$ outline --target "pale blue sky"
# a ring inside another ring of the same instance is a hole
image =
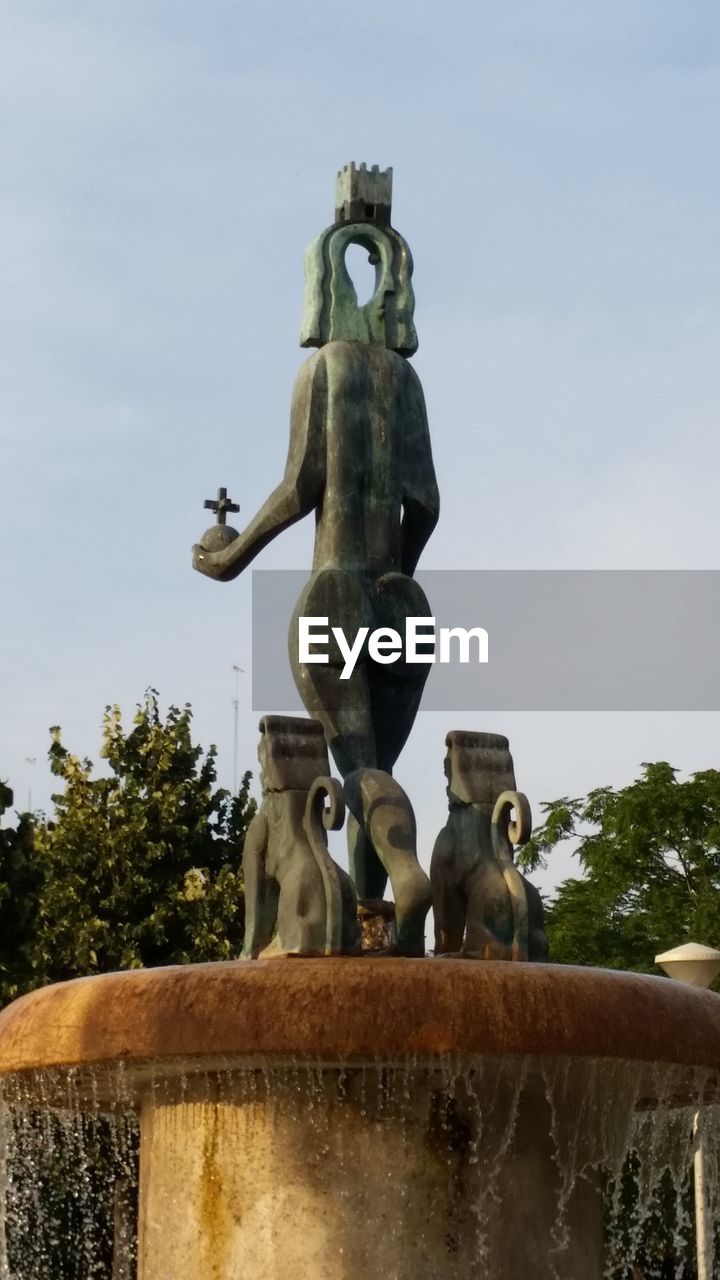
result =
[[[441,521],[423,562],[426,567],[718,567],[720,188],[716,155],[720,100],[720,9],[706,2],[505,3],[290,3],[159,0],[24,0],[0,6],[0,391],[3,643],[0,773],[15,786],[18,802],[46,803],[52,785],[45,762],[48,725],[60,722],[70,748],[97,757],[102,708],[117,700],[128,713],[149,684],[167,701],[192,701],[199,740],[219,743],[222,781],[231,780],[233,661],[249,667],[250,576],[222,588],[190,572],[190,546],[207,523],[201,501],[225,483],[248,519],[282,473],[292,381],[299,363],[303,248],[332,219],[335,171],[350,159],[395,166],[394,222],[413,248],[420,350],[414,362],[425,386],[443,505]],[[663,757],[685,769],[718,765],[719,716],[467,716],[466,725],[509,733],[521,786],[533,801],[632,777],[641,760]],[[459,718],[422,714],[397,772],[416,802],[424,861],[444,816],[443,737]],[[300,567],[309,561],[312,532],[309,522],[274,543],[257,567]],[[249,677],[241,681],[241,764],[254,766],[257,716],[249,708]]]

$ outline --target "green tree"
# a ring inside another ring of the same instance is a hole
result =
[[[528,871],[545,864],[549,853],[567,841],[575,842],[574,852],[585,875],[562,882],[546,911],[552,961],[642,971],[653,970],[655,954],[689,939],[720,946],[720,771],[705,770],[679,782],[676,769],[663,762],[642,765],[642,775],[625,788],[599,787],[580,799],[563,798],[543,806],[544,821],[522,854],[522,864]]]
[[[16,829],[0,827],[0,1000],[5,1001],[43,983],[115,969],[231,958],[239,954],[244,926],[241,856],[246,830],[255,810],[246,773],[238,796],[216,787],[215,748],[205,752],[191,740],[191,709],[172,707],[162,719],[156,692],[151,690],[137,708],[131,729],[126,733],[118,707],[105,709],[101,753],[108,765],[107,776],[94,777],[92,763],[67,751],[58,728],[51,729],[50,768],[65,786],[54,798],[51,818],[22,816]],[[52,1275],[54,1280],[111,1280],[115,1250],[114,1214],[120,1190],[130,1216],[137,1194],[137,1137],[131,1128],[120,1144],[113,1117],[77,1114],[71,1127],[46,1114],[27,1110],[7,1143],[10,1180],[7,1248],[12,1276]],[[13,802],[10,789],[0,786],[0,814]]]
[[[20,814],[16,827],[0,827],[0,1004],[6,1004],[33,984],[33,944],[42,877],[33,849],[33,824],[29,814]],[[0,782],[0,820],[13,803],[13,791],[5,784]]]
[[[32,943],[33,985],[90,973],[163,964],[234,958],[240,951],[244,922],[241,857],[245,832],[256,807],[249,795],[250,773],[245,775],[238,797],[216,787],[215,748],[204,751],[191,740],[191,707],[170,707],[164,720],[160,714],[157,693],[151,689],[138,707],[129,733],[124,730],[118,706],[105,709],[101,753],[110,768],[107,776],[93,777],[93,764],[70,753],[63,744],[59,727],[51,730],[50,762],[53,773],[65,783],[64,790],[53,797],[54,815],[35,824],[34,857],[41,881]]]

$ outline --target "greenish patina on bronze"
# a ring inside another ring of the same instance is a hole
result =
[[[313,571],[298,600],[290,626],[289,647],[293,675],[308,715],[319,725],[344,781],[351,874],[360,902],[381,900],[389,877],[395,898],[395,946],[403,954],[424,954],[424,921],[434,895],[437,951],[486,958],[539,960],[547,957],[541,898],[514,866],[513,846],[529,836],[530,813],[525,797],[517,792],[507,740],[490,734],[452,733],[447,737],[448,819],[435,844],[430,882],[418,863],[412,803],[392,777],[392,770],[414,724],[429,666],[399,659],[383,665],[364,650],[349,679],[341,679],[344,661],[331,630],[340,626],[346,637],[387,627],[403,635],[408,617],[430,617],[431,609],[413,574],[438,518],[439,501],[422,387],[408,359],[417,349],[410,249],[391,223],[392,171],[349,165],[338,176],[335,222],[313,241],[305,255],[306,290],[301,345],[319,348],[299,370],[293,394],[288,458],[283,479],[242,534],[226,527],[225,511],[236,509],[222,489],[211,505],[219,520],[194,550],[194,567],[221,582],[235,578],[276,535],[312,511],[316,519]],[[267,855],[254,852],[260,827],[268,849],[279,849],[276,836],[294,849],[293,873],[312,899],[314,919],[323,921],[328,907],[312,864],[297,854],[305,846],[303,796],[281,800],[267,788],[248,856],[247,882],[260,886],[254,869]],[[280,949],[336,952],[355,945],[354,935],[335,932],[323,947],[321,924],[306,932],[290,926],[290,907],[272,917]],[[330,645],[328,664],[299,661],[298,618],[326,618]],[[347,251],[354,243],[366,248],[376,271],[374,295],[361,307],[345,263]],[[259,887],[251,895],[246,953],[255,956],[267,943],[267,914]]]
[[[306,309],[300,341],[319,348],[299,371],[293,394],[288,457],[284,477],[246,529],[218,549],[217,526],[194,550],[194,568],[222,582],[236,578],[274,537],[306,515],[315,512],[316,530],[313,572],[297,604],[289,635],[293,674],[308,715],[322,724],[328,745],[344,780],[364,769],[386,775],[386,805],[401,803],[390,774],[416,717],[429,667],[399,660],[389,667],[363,654],[350,679],[341,681],[342,659],[331,651],[328,665],[300,663],[296,624],[299,615],[323,616],[352,636],[359,627],[391,627],[404,633],[406,617],[429,615],[428,601],[412,576],[438,518],[439,501],[422,387],[407,358],[418,348],[413,319],[412,259],[406,243],[390,225],[391,172],[349,166],[339,174],[336,222],[311,244],[306,260]],[[352,876],[360,898],[382,898],[389,873],[406,940],[400,948],[419,952],[431,885],[417,863],[406,796],[401,806],[406,817],[399,836],[386,831],[383,842],[373,838],[357,785],[348,832]],[[376,290],[368,303],[360,308],[344,259],[350,244],[364,245],[376,266]],[[366,784],[379,787],[377,775]]]
[[[357,954],[361,949],[355,890],[349,877],[329,855],[326,831],[342,827],[345,809],[340,783],[329,776],[329,762],[322,726],[314,720],[265,715],[260,722],[259,760],[261,768],[262,804],[247,830],[243,855],[246,919],[244,954],[252,958],[274,954],[324,955]]]
[[[513,847],[526,843],[531,833],[531,814],[527,797],[515,790],[515,772],[507,738],[500,735],[454,730],[447,735],[445,765],[449,809],[448,820],[436,839],[431,865],[437,955],[456,953],[488,960],[548,960],[542,901],[536,888],[514,867]]]

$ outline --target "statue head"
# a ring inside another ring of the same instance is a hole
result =
[[[448,785],[447,792],[450,803],[471,804],[490,815],[498,798],[503,792],[515,792],[515,778],[513,762],[507,738],[497,734],[457,730],[448,732],[446,739],[446,753],[444,768]]]
[[[263,793],[288,790],[308,791],[318,776],[329,774],[328,754],[322,725],[314,720],[276,715],[267,715],[262,717],[259,724],[260,736],[258,755],[260,766],[260,779]]]
[[[300,341],[303,347],[321,346],[331,341],[346,340],[380,345],[406,356],[414,354],[418,345],[414,322],[414,297],[411,281],[413,262],[407,242],[390,226],[392,171],[351,164],[338,173],[335,223],[312,242],[305,255],[305,309]],[[369,301],[361,307],[345,261],[347,250],[354,243],[367,250],[371,264],[375,266],[375,290]]]

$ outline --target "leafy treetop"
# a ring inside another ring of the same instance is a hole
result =
[[[245,832],[256,807],[249,794],[250,774],[245,775],[237,797],[216,786],[215,748],[204,751],[191,740],[191,707],[171,707],[162,719],[156,691],[150,690],[136,711],[131,729],[126,733],[118,706],[105,708],[101,754],[109,765],[108,777],[93,777],[92,761],[72,755],[63,744],[59,727],[51,730],[50,763],[53,772],[65,785],[53,798],[54,814],[31,823],[26,817],[0,848],[0,998],[7,1000],[33,986],[89,973],[163,964],[232,958],[239,953],[244,925],[244,904],[240,864]],[[15,922],[15,937],[8,937],[2,915],[4,903]]]
[[[678,781],[678,770],[664,762],[644,764],[641,776],[625,788],[601,787],[578,799],[563,798],[543,806],[544,821],[518,859],[528,871],[545,864],[549,853],[568,840],[576,843],[574,851],[585,877],[563,881],[548,909],[548,930],[553,961],[652,972],[655,954],[690,939],[720,946],[720,771],[711,769],[696,773],[685,781]]]

